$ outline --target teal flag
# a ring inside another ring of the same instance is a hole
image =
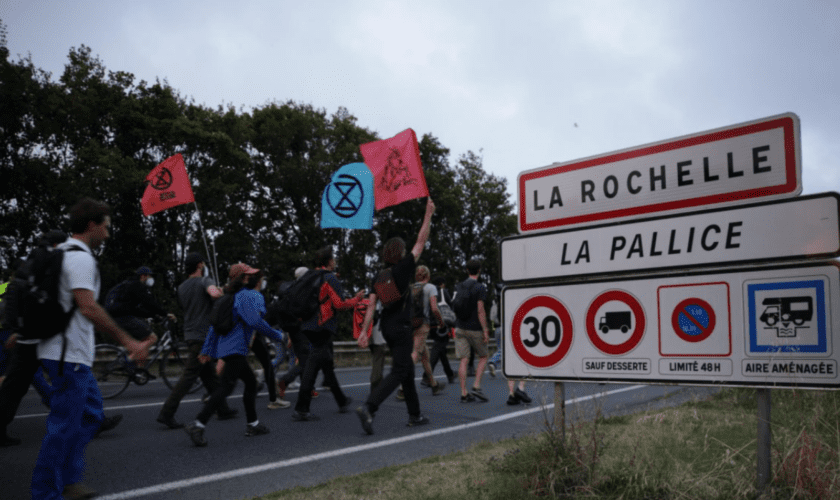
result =
[[[342,167],[333,175],[330,183],[323,192],[322,199],[321,228],[371,229],[373,224],[373,216],[375,204],[373,175],[367,165],[363,163],[352,163]]]

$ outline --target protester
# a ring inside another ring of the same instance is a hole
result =
[[[20,445],[22,441],[18,438],[8,436],[6,432],[8,426],[13,421],[22,400],[28,391],[30,385],[35,388],[45,406],[50,407],[50,393],[52,389],[49,383],[45,380],[37,352],[39,340],[24,339],[17,333],[13,332],[5,342],[4,347],[11,352],[7,376],[0,387],[0,447]],[[51,230],[44,235],[38,243],[44,247],[53,249],[67,240],[67,234],[58,230]],[[103,419],[94,437],[117,426],[124,418],[120,413]],[[16,307],[14,293],[10,293],[8,300],[13,302],[9,310]],[[8,325],[12,331],[15,325]],[[23,261],[18,264],[23,265]]]
[[[184,311],[183,330],[184,339],[187,344],[188,354],[183,373],[165,402],[156,420],[170,429],[182,428],[184,424],[177,422],[174,418],[180,403],[199,377],[208,393],[214,392],[219,385],[219,379],[213,367],[209,364],[199,362],[198,358],[210,327],[209,316],[214,300],[222,296],[223,292],[209,275],[204,257],[198,253],[190,253],[185,260],[185,267],[188,277],[177,289],[178,299]],[[230,408],[225,399],[217,411],[218,419],[223,420],[234,418],[238,411]]]
[[[400,237],[392,238],[385,243],[382,253],[383,262],[390,268],[390,274],[385,270],[378,275],[378,279],[374,281],[369,298],[370,304],[376,304],[378,300],[390,304],[383,307],[380,317],[380,323],[383,335],[392,355],[392,370],[376,388],[372,390],[364,405],[358,407],[356,411],[366,434],[373,434],[373,419],[380,406],[398,386],[402,387],[409,416],[408,426],[428,424],[429,420],[421,414],[419,400],[414,381],[414,363],[411,356],[414,347],[411,327],[412,303],[409,287],[415,275],[416,263],[422,253],[430,234],[431,218],[436,208],[432,200],[428,197],[424,218],[415,244],[410,253],[406,254],[406,244]],[[366,333],[373,320],[375,308],[368,307],[357,344],[362,348],[368,347],[370,337]],[[388,275],[388,281],[383,280]]]
[[[234,294],[233,313],[234,325],[231,331],[224,335],[219,335],[211,325],[199,357],[199,362],[206,363],[212,359],[224,360],[224,368],[221,374],[221,382],[212,393],[194,422],[186,426],[185,430],[196,446],[206,446],[207,442],[204,436],[205,427],[213,413],[217,412],[232,392],[238,379],[245,383],[243,399],[247,419],[246,436],[264,435],[270,433],[269,428],[259,422],[256,412],[256,378],[247,361],[247,357],[253,334],[259,332],[275,340],[282,340],[282,334],[270,326],[264,319],[266,311],[264,296],[258,291],[262,286],[263,272],[244,263],[238,263],[231,266],[225,293]]]
[[[138,342],[120,327],[97,302],[100,286],[98,265],[92,253],[109,237],[110,209],[106,204],[86,198],[72,207],[69,214],[72,237],[59,246],[65,251],[58,291],[60,304],[66,312],[74,311],[64,335],[58,335],[40,342],[38,346],[38,355],[52,383],[50,402],[51,410],[46,422],[46,432],[34,467],[31,489],[33,499],[88,498],[96,493],[81,483],[86,445],[98,430],[104,418],[101,393],[91,370],[94,357],[95,329],[110,336],[125,347],[133,360],[139,363],[145,361],[151,341]]]
[[[458,300],[457,293],[463,293],[468,294],[462,300],[467,300],[470,316],[467,320],[457,319],[455,336],[456,356],[460,359],[459,374],[462,403],[472,402],[478,399],[486,403],[488,399],[481,389],[481,380],[488,358],[488,351],[489,333],[485,309],[486,287],[477,281],[481,270],[481,263],[476,259],[471,259],[467,264],[468,278],[458,286],[454,300]],[[475,377],[471,391],[468,394],[466,385],[468,360],[470,353],[470,348],[474,349],[478,361]]]
[[[454,383],[455,379],[455,374],[449,362],[447,351],[452,329],[447,325],[441,322],[430,334],[434,342],[430,354],[430,363],[433,374],[435,367],[439,360],[449,383]],[[436,276],[430,282],[437,287],[437,296],[438,304],[446,304],[448,307],[451,300],[449,292],[446,288],[445,280],[443,276]],[[424,373],[423,383],[429,384]]]
[[[291,349],[294,354],[295,361],[290,363],[289,370],[277,379],[277,394],[279,399],[284,399],[287,388],[302,374],[311,350],[310,342],[300,330],[300,321],[295,318],[283,318],[280,310],[274,311],[275,321],[280,323],[288,336]],[[279,309],[279,301],[294,281],[287,281],[279,285],[274,309]],[[298,267],[294,272],[295,280],[300,279],[310,270],[305,267]],[[318,393],[312,390],[312,398],[318,397]]]
[[[310,405],[315,382],[318,371],[323,371],[325,380],[329,382],[329,388],[339,407],[340,412],[346,413],[352,400],[344,394],[335,376],[332,343],[338,324],[336,311],[354,308],[365,292],[360,290],[352,299],[347,300],[343,299],[344,289],[334,273],[337,267],[331,246],[326,246],[317,251],[315,257],[316,269],[309,272],[321,274],[321,284],[317,297],[320,306],[311,318],[302,318],[301,330],[311,344],[311,352],[305,365],[298,397],[292,419],[296,421],[318,420],[317,416],[310,413]]]
[[[441,394],[446,384],[436,380],[433,375],[433,370],[430,363],[427,342],[432,322],[439,326],[443,321],[437,306],[437,288],[429,282],[430,274],[428,267],[422,265],[416,267],[415,276],[416,283],[412,286],[413,312],[413,321],[420,323],[413,329],[413,338],[414,346],[412,354],[412,360],[415,364],[419,359],[424,369],[424,377],[427,383],[432,389],[432,394],[437,395]],[[398,399],[402,399],[402,393],[398,390]]]

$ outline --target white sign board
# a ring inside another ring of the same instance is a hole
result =
[[[740,207],[710,210],[684,215],[666,216],[630,222],[616,223],[593,227],[510,237],[501,242],[501,280],[508,284],[519,281],[614,273],[629,271],[637,272],[679,268],[719,266],[724,263],[748,263],[808,257],[834,258],[840,255],[840,193],[814,195]]]
[[[760,387],[770,386],[840,388],[839,353],[833,350],[840,334],[840,267],[835,262],[788,267],[754,268],[691,274],[681,277],[587,281],[551,286],[516,286],[503,289],[504,369],[505,377],[549,380],[738,385]]]
[[[779,199],[798,195],[802,191],[799,119],[795,114],[790,113],[565,163],[560,163],[521,173],[518,178],[519,232],[527,232],[576,227],[608,220],[623,220],[646,215],[685,212],[705,207],[731,206],[748,201]]]

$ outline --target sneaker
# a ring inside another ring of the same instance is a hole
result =
[[[98,437],[102,433],[113,429],[121,422],[123,418],[123,414],[118,414],[111,417],[106,417],[101,423],[99,428],[95,433],[94,437]]]
[[[484,394],[480,388],[477,388],[473,387],[470,393],[472,395],[483,402],[485,402],[489,401],[489,400],[485,394],[484,396]]]
[[[339,412],[343,414],[349,412],[351,403],[353,402],[352,398],[348,397],[347,396],[345,404],[340,406],[339,408]]]
[[[496,376],[496,367],[494,363],[488,363],[488,368],[490,376],[495,378]]]
[[[287,389],[287,385],[285,381],[283,380],[279,380],[276,385],[276,389],[278,398],[282,399],[285,395],[286,389]]]
[[[373,435],[373,430],[372,426],[373,418],[366,405],[362,405],[356,409],[356,413],[359,418],[364,431],[369,435]]]
[[[199,426],[194,422],[189,424],[184,427],[185,432],[188,434],[195,446],[200,447],[204,447],[208,444],[204,437],[204,428]]]
[[[468,394],[464,396],[462,395],[460,399],[461,403],[468,403],[473,402],[475,401],[475,397],[471,394],[468,393]]]
[[[311,394],[312,394],[312,399],[318,398],[319,397],[319,393],[317,391],[313,390]]]
[[[76,500],[87,499],[95,497],[99,493],[82,483],[75,483],[73,484],[65,485],[62,492],[62,497],[67,500]]]
[[[171,416],[166,416],[163,414],[159,414],[156,420],[170,429],[179,429],[184,427],[184,424],[178,422]]]
[[[518,405],[521,403],[518,397],[513,394],[511,394],[508,399],[507,401],[507,405],[512,405],[510,406]]]
[[[246,437],[253,437],[253,436],[269,434],[270,433],[270,429],[262,423],[258,423],[257,425],[249,425],[251,424],[246,425],[246,434],[245,432]]]
[[[278,398],[278,399],[274,401],[270,401],[267,406],[267,409],[271,410],[278,409],[287,408],[291,406],[291,403],[288,401]]]
[[[295,411],[292,415],[292,421],[317,421],[321,419],[319,417],[311,413],[305,412],[307,413]]]
[[[435,396],[440,395],[443,391],[446,386],[446,383],[445,383],[438,381],[436,386],[432,387],[432,395]]]
[[[516,388],[514,392],[514,395],[521,401],[527,404],[532,402],[532,399],[522,390],[518,388]]]
[[[421,414],[416,416],[410,416],[407,426],[411,427],[428,424],[429,423],[429,419]]]
[[[400,389],[398,389],[396,397],[397,400],[405,400],[404,392],[403,391],[401,387]]]

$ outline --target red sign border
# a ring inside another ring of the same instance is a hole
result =
[[[795,115],[787,114],[771,120],[704,134],[607,155],[524,174],[519,177],[519,227],[521,232],[539,230],[610,219],[681,209],[790,193],[795,193],[799,185],[796,173],[797,161],[797,138],[795,132]],[[781,185],[751,189],[735,192],[710,195],[697,198],[689,198],[631,208],[582,215],[568,218],[530,223],[526,222],[527,206],[525,183],[530,180],[553,175],[665,152],[706,143],[719,141],[770,130],[780,128],[784,130],[786,183]]]
[[[716,315],[712,306],[706,300],[693,297],[682,301],[675,306],[672,316],[672,326],[677,336],[687,342],[694,343],[698,343],[710,337],[716,326]],[[696,305],[708,309],[709,319],[709,324],[708,331],[700,335],[693,337],[684,334],[679,325],[678,317],[688,305]]]
[[[563,360],[570,350],[574,334],[573,322],[570,313],[564,304],[554,297],[546,295],[538,295],[528,299],[518,307],[513,319],[511,330],[511,339],[513,346],[517,353],[524,362],[535,368],[548,368],[555,365]],[[530,353],[521,341],[521,324],[525,315],[536,307],[547,307],[556,313],[561,322],[561,331],[562,338],[557,350],[549,356],[536,356]],[[566,331],[571,333],[568,335],[562,335]]]
[[[621,355],[626,354],[638,347],[644,335],[646,320],[643,307],[637,298],[628,292],[621,290],[609,290],[597,296],[592,302],[587,310],[586,323],[586,331],[591,343],[600,351],[609,355]],[[597,311],[602,305],[611,300],[616,300],[627,304],[630,308],[634,315],[635,325],[634,331],[624,343],[615,345],[604,342],[598,336],[595,326],[595,322]]]

